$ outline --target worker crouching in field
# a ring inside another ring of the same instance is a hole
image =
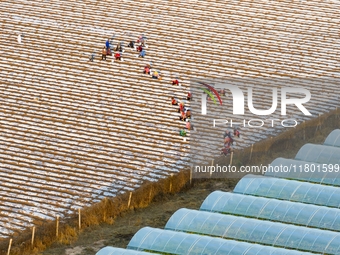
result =
[[[177,100],[173,97],[171,98],[172,100],[172,105],[178,105],[178,104]]]
[[[174,79],[173,81],[172,79],[172,85],[179,85],[179,83],[178,79]]]
[[[143,74],[144,73],[145,74],[149,74],[150,76],[150,66],[148,63],[144,68]]]
[[[122,56],[121,52],[116,52],[114,56],[115,58],[115,60],[120,60],[121,62],[121,54]]]
[[[183,102],[182,101],[179,105],[178,113],[181,113],[179,112],[186,110],[184,109],[185,107]]]
[[[192,95],[190,91],[189,91],[187,95],[187,99],[189,102],[192,98]]]
[[[179,118],[181,121],[185,121],[186,119],[186,113],[183,111],[181,111],[181,114]]]

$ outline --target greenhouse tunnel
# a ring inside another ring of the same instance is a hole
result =
[[[255,244],[245,242],[241,242],[219,238],[187,233],[159,229],[148,227],[144,227],[135,234],[128,245],[128,249],[132,249],[141,251],[145,250],[149,251],[169,254],[202,255],[212,254],[225,255],[252,255],[256,254],[261,255],[296,255],[312,254],[314,253],[303,252]]]
[[[295,159],[298,160],[311,162],[327,164],[333,164],[338,166],[340,163],[340,147],[336,147],[324,145],[314,144],[304,144],[300,149],[296,155]]]
[[[294,159],[276,158],[270,165],[269,169],[264,174],[265,176],[305,181],[308,182],[321,184],[335,186],[340,186],[340,165],[329,164],[323,163],[319,163],[304,161]],[[286,166],[286,169],[282,170],[282,166]]]
[[[153,253],[138,251],[125,249],[112,247],[110,246],[108,246],[103,248],[96,253],[96,255],[156,255],[160,253]]]
[[[216,212],[253,218],[273,221],[285,223],[335,231],[340,231],[340,210],[333,208],[295,202],[259,197],[228,192],[216,191],[213,192],[205,199],[200,208],[201,211]]]
[[[176,211],[166,224],[165,229],[169,230],[200,234],[247,242],[254,243],[276,247],[293,249],[318,253],[335,254],[340,254],[340,233],[331,231],[292,225],[237,216],[195,210],[191,210],[183,208]]]
[[[324,143],[324,145],[339,147],[340,147],[340,129],[335,129],[337,130],[333,130],[327,137]]]
[[[335,187],[292,180],[254,175],[248,174],[239,181],[233,191],[235,193],[278,199],[317,205],[339,208],[340,206],[340,195],[339,188]]]

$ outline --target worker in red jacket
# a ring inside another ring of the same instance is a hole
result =
[[[121,53],[120,52],[116,52],[114,56],[116,60],[121,60]]]
[[[178,113],[179,112],[184,112],[184,104],[182,101],[179,105]]]
[[[178,79],[174,79],[173,81],[172,79],[172,85],[179,85],[179,83]]]
[[[178,104],[177,100],[173,97],[172,98],[172,105],[178,105]]]
[[[143,49],[142,45],[140,45],[137,47],[137,51],[140,52],[143,50]]]
[[[181,111],[181,114],[179,118],[180,120],[185,121],[186,119],[186,115],[184,111]]]
[[[144,68],[143,74],[144,73],[145,74],[149,74],[150,76],[150,65],[146,65]]]

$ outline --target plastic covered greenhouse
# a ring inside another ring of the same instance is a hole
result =
[[[340,147],[336,147],[324,145],[310,144],[305,144],[305,145],[301,147],[296,156],[295,159],[303,161],[315,162],[318,163],[333,164],[337,167],[340,163]]]
[[[261,220],[222,214],[186,209],[183,208],[176,211],[166,224],[165,229],[190,233],[197,233],[229,239],[279,247],[294,249],[302,251],[319,252],[327,254],[340,254],[340,233],[331,231],[285,224],[276,222],[265,221]]]
[[[248,174],[241,179],[235,187],[233,192],[243,194],[266,197],[312,204],[340,208],[340,195],[339,188],[335,187],[291,180]]]
[[[265,198],[220,191],[213,192],[205,199],[200,208],[201,211],[217,212],[243,216],[280,222],[291,224],[331,230],[340,231],[340,209],[326,207],[274,199]]]
[[[290,179],[301,180],[314,183],[318,183],[323,184],[335,186],[340,186],[340,165],[310,162],[297,160],[293,159],[277,158],[270,165],[272,166],[268,170],[264,175],[267,176]],[[280,170],[281,166],[287,166],[288,171],[284,171]]]
[[[324,143],[324,145],[326,145],[340,147],[340,129],[335,129],[337,130],[333,130],[327,137]]]
[[[292,250],[254,244],[219,238],[173,231],[153,228],[148,227],[144,227],[135,234],[128,245],[128,249],[133,249],[143,251],[158,252],[162,254],[205,255],[209,254],[222,255],[273,255],[284,254],[288,255],[301,254],[313,254],[305,252],[307,253]]]
[[[152,253],[137,251],[133,250],[129,250],[120,248],[110,247],[112,246],[108,246],[103,248],[96,253],[96,255],[154,255],[159,253]]]

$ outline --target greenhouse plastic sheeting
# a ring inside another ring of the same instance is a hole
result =
[[[295,159],[303,161],[314,162],[318,163],[333,164],[337,167],[340,163],[340,148],[331,146],[324,145],[308,144],[303,145],[296,155]]]
[[[278,255],[312,254],[313,253],[302,252],[274,247],[235,241],[233,240],[227,240],[220,238],[185,233],[146,227],[144,227],[136,233],[128,245],[128,249],[152,251],[169,254],[194,255],[205,255],[209,254],[220,255]]]
[[[110,247],[112,246],[108,246],[103,248],[96,253],[96,255],[155,255],[159,253],[151,253],[138,251],[134,250],[129,250],[120,248]]]
[[[201,234],[254,243],[278,247],[294,249],[302,251],[318,252],[328,254],[340,254],[340,233],[332,231],[318,229],[291,225],[275,222],[266,221],[230,215],[185,209],[184,208],[176,211],[166,224],[165,229],[193,233]]]
[[[340,129],[335,129],[337,130],[333,130],[327,137],[324,143],[324,145],[326,145],[340,147]]]
[[[254,218],[281,222],[291,224],[331,230],[340,231],[340,209],[326,207],[287,201],[239,194],[219,191],[216,191],[212,193],[205,199],[200,208],[201,211],[218,212]]]
[[[335,186],[340,186],[340,165],[332,164],[324,164],[312,162],[302,161],[293,159],[277,158],[270,165],[270,166],[264,175],[267,176],[282,178],[300,180],[315,183],[325,184]],[[282,170],[284,165],[287,170]]]
[[[336,187],[297,181],[270,177],[266,177],[258,175],[250,175],[250,174],[243,177],[238,183],[234,189],[233,193],[235,193],[266,197],[292,201],[339,208],[340,206],[340,188]]]

